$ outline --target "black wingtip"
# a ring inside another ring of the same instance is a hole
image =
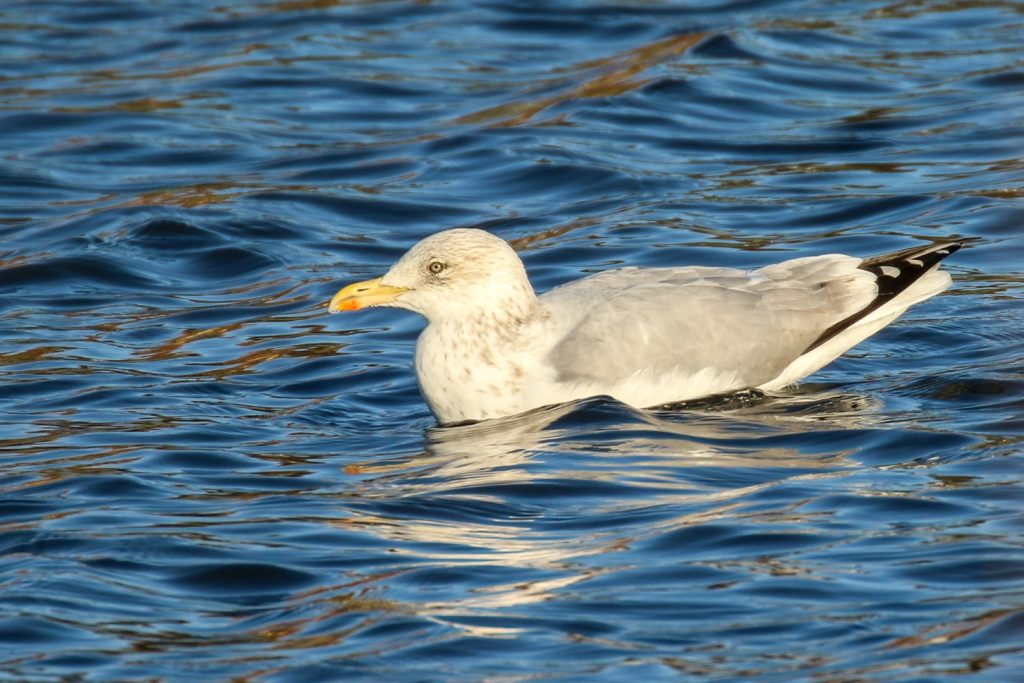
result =
[[[902,292],[940,262],[963,246],[960,241],[907,249],[866,259],[858,266],[876,275],[879,290],[870,310],[874,310]]]
[[[878,292],[873,300],[864,308],[829,327],[811,344],[804,350],[804,354],[808,353],[841,333],[900,294],[931,270],[941,261],[958,250],[964,245],[964,240],[924,246],[919,246],[866,259],[861,262],[858,267],[875,275],[878,288]]]
[[[895,252],[880,255],[863,260],[859,267],[874,272],[875,268],[885,265],[899,267],[904,263],[914,267],[927,269],[959,250],[963,245],[963,241],[957,241],[924,246],[919,246]],[[921,264],[914,263],[921,260]]]

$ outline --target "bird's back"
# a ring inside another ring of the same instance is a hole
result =
[[[617,386],[635,385],[640,375],[661,384],[664,377],[716,377],[718,392],[765,386],[778,379],[829,330],[841,337],[843,321],[853,321],[877,301],[885,275],[881,267],[892,268],[893,257],[919,261],[923,249],[898,253],[891,258],[861,259],[837,254],[794,259],[753,271],[724,268],[631,268],[605,272],[557,288],[539,298],[541,304],[562,327],[548,357],[560,382],[606,388],[598,393],[614,394]],[[948,280],[947,275],[932,273],[928,297],[945,287],[936,278]],[[666,401],[687,399],[684,387]],[[916,277],[923,278],[939,259],[933,259]],[[907,308],[895,302],[893,318]],[[824,361],[821,366],[853,345],[859,338]],[[840,344],[832,344],[825,352],[832,353]],[[662,402],[661,395],[646,405]]]

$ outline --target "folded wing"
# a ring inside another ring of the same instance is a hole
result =
[[[914,249],[865,260],[838,254],[795,259],[753,271],[719,268],[677,268],[625,269],[602,273],[548,292],[541,300],[563,324],[564,333],[548,357],[560,380],[612,386],[639,373],[672,373],[683,376],[711,370],[730,377],[737,386],[723,387],[722,391],[771,385],[798,370],[814,371],[895,318],[911,304],[948,287],[948,275],[933,271],[938,262],[960,245],[942,245]],[[912,300],[904,303],[900,296],[909,292]]]

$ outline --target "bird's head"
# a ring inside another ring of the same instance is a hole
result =
[[[382,277],[349,285],[337,292],[329,304],[330,312],[347,311],[377,306],[399,307],[414,311],[433,321],[470,316],[486,311],[501,312],[523,318],[535,304],[536,298],[527,278],[523,264],[513,249],[502,239],[478,229],[452,229],[429,236],[415,245]]]

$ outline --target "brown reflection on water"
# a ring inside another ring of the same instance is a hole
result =
[[[762,164],[755,167],[748,166],[731,170],[722,177],[752,176],[771,175],[808,175],[832,173],[857,172],[888,174],[912,172],[915,168],[926,165],[916,161],[913,165],[900,162],[841,162],[837,163],[823,162],[793,162],[781,164]]]
[[[0,366],[7,365],[14,365],[24,363],[29,363],[52,359],[66,351],[67,349],[63,347],[53,346],[39,346],[23,350],[6,353],[0,353]]]
[[[999,622],[1017,615],[1024,614],[1024,608],[1014,608],[988,611],[979,615],[968,616],[959,621],[940,624],[932,624],[925,627],[918,633],[897,638],[884,645],[882,649],[887,650],[906,648],[913,648],[940,645],[970,636]]]
[[[247,374],[260,365],[267,362],[283,358],[303,358],[308,359],[333,355],[340,352],[345,346],[344,344],[324,344],[301,344],[296,346],[276,349],[265,349],[251,352],[230,360],[218,362],[218,368],[198,373],[197,377],[207,377],[219,380],[232,376]]]
[[[270,11],[289,12],[294,11],[317,10],[323,10],[338,7],[344,7],[356,5],[369,5],[389,2],[392,0],[282,0],[269,7]],[[432,0],[412,0],[408,4],[425,5],[432,4]]]
[[[241,195],[268,189],[244,183],[228,181],[209,182],[164,189],[143,192],[136,197],[120,204],[119,207],[145,206],[174,206],[182,208],[193,208],[231,201]]]
[[[592,217],[581,217],[539,232],[529,234],[508,240],[510,245],[517,251],[527,250],[535,243],[553,240],[579,229],[592,227],[601,223],[600,219]]]
[[[39,420],[32,423],[34,427],[42,428],[40,432],[21,437],[8,439],[0,439],[0,449],[15,450],[23,457],[33,456],[50,452],[58,454],[67,453],[69,448],[75,448],[71,444],[63,446],[50,446],[46,444],[80,436],[92,436],[100,434],[149,432],[172,428],[191,422],[187,419],[156,415],[119,422],[108,421],[100,422],[63,419],[53,419]],[[109,445],[97,452],[94,447],[83,447],[91,453],[85,457],[91,459],[108,456],[108,449],[116,449],[121,447]],[[24,463],[32,470],[40,465],[39,461]],[[77,459],[79,455],[67,456],[71,460]],[[69,415],[78,411],[68,410]],[[55,462],[63,462],[63,456]]]
[[[140,351],[137,355],[144,360],[166,360],[180,356],[179,350],[185,346],[194,342],[202,340],[221,337],[242,327],[245,323],[237,322],[224,325],[201,329],[187,329],[181,332],[169,341],[165,342],[154,348]]]
[[[520,125],[530,122],[538,113],[560,104],[579,99],[618,96],[641,87],[652,79],[639,77],[645,71],[686,51],[705,37],[704,33],[676,35],[617,54],[567,67],[557,72],[556,78],[564,83],[564,90],[554,95],[523,99],[498,105],[458,117],[455,122],[461,124],[485,124],[495,127],[507,127]],[[546,81],[537,88],[547,90],[554,84]],[[575,84],[581,77],[586,79],[581,83]]]
[[[135,113],[146,113],[159,111],[167,109],[178,109],[185,105],[179,100],[172,99],[164,100],[157,98],[148,97],[132,100],[125,100],[106,105],[91,107],[78,106],[54,107],[50,111],[73,113],[105,111]]]
[[[324,278],[315,278],[308,281],[295,282],[282,279],[264,280],[220,291],[217,296],[246,294],[250,295],[198,306],[189,306],[168,310],[149,310],[127,316],[121,321],[121,326],[162,318],[167,319],[185,313],[194,313],[201,310],[255,308],[270,306],[310,304],[296,313],[284,314],[256,315],[244,319],[206,328],[188,328],[180,331],[172,338],[152,347],[137,350],[134,355],[142,361],[165,360],[180,356],[183,348],[198,341],[224,337],[253,325],[265,323],[280,323],[288,332],[271,337],[275,339],[303,338],[309,330],[291,330],[289,326],[322,316],[322,307],[307,294],[295,294],[298,290],[313,281],[319,281]],[[225,374],[236,374],[275,357],[326,355],[337,352],[343,345],[323,344],[306,344],[280,349],[268,349],[255,352],[246,352],[233,359],[219,361],[217,365],[234,367],[235,371]],[[251,345],[266,340],[268,336],[239,340],[239,346]],[[278,288],[268,294],[265,290],[271,287]]]

